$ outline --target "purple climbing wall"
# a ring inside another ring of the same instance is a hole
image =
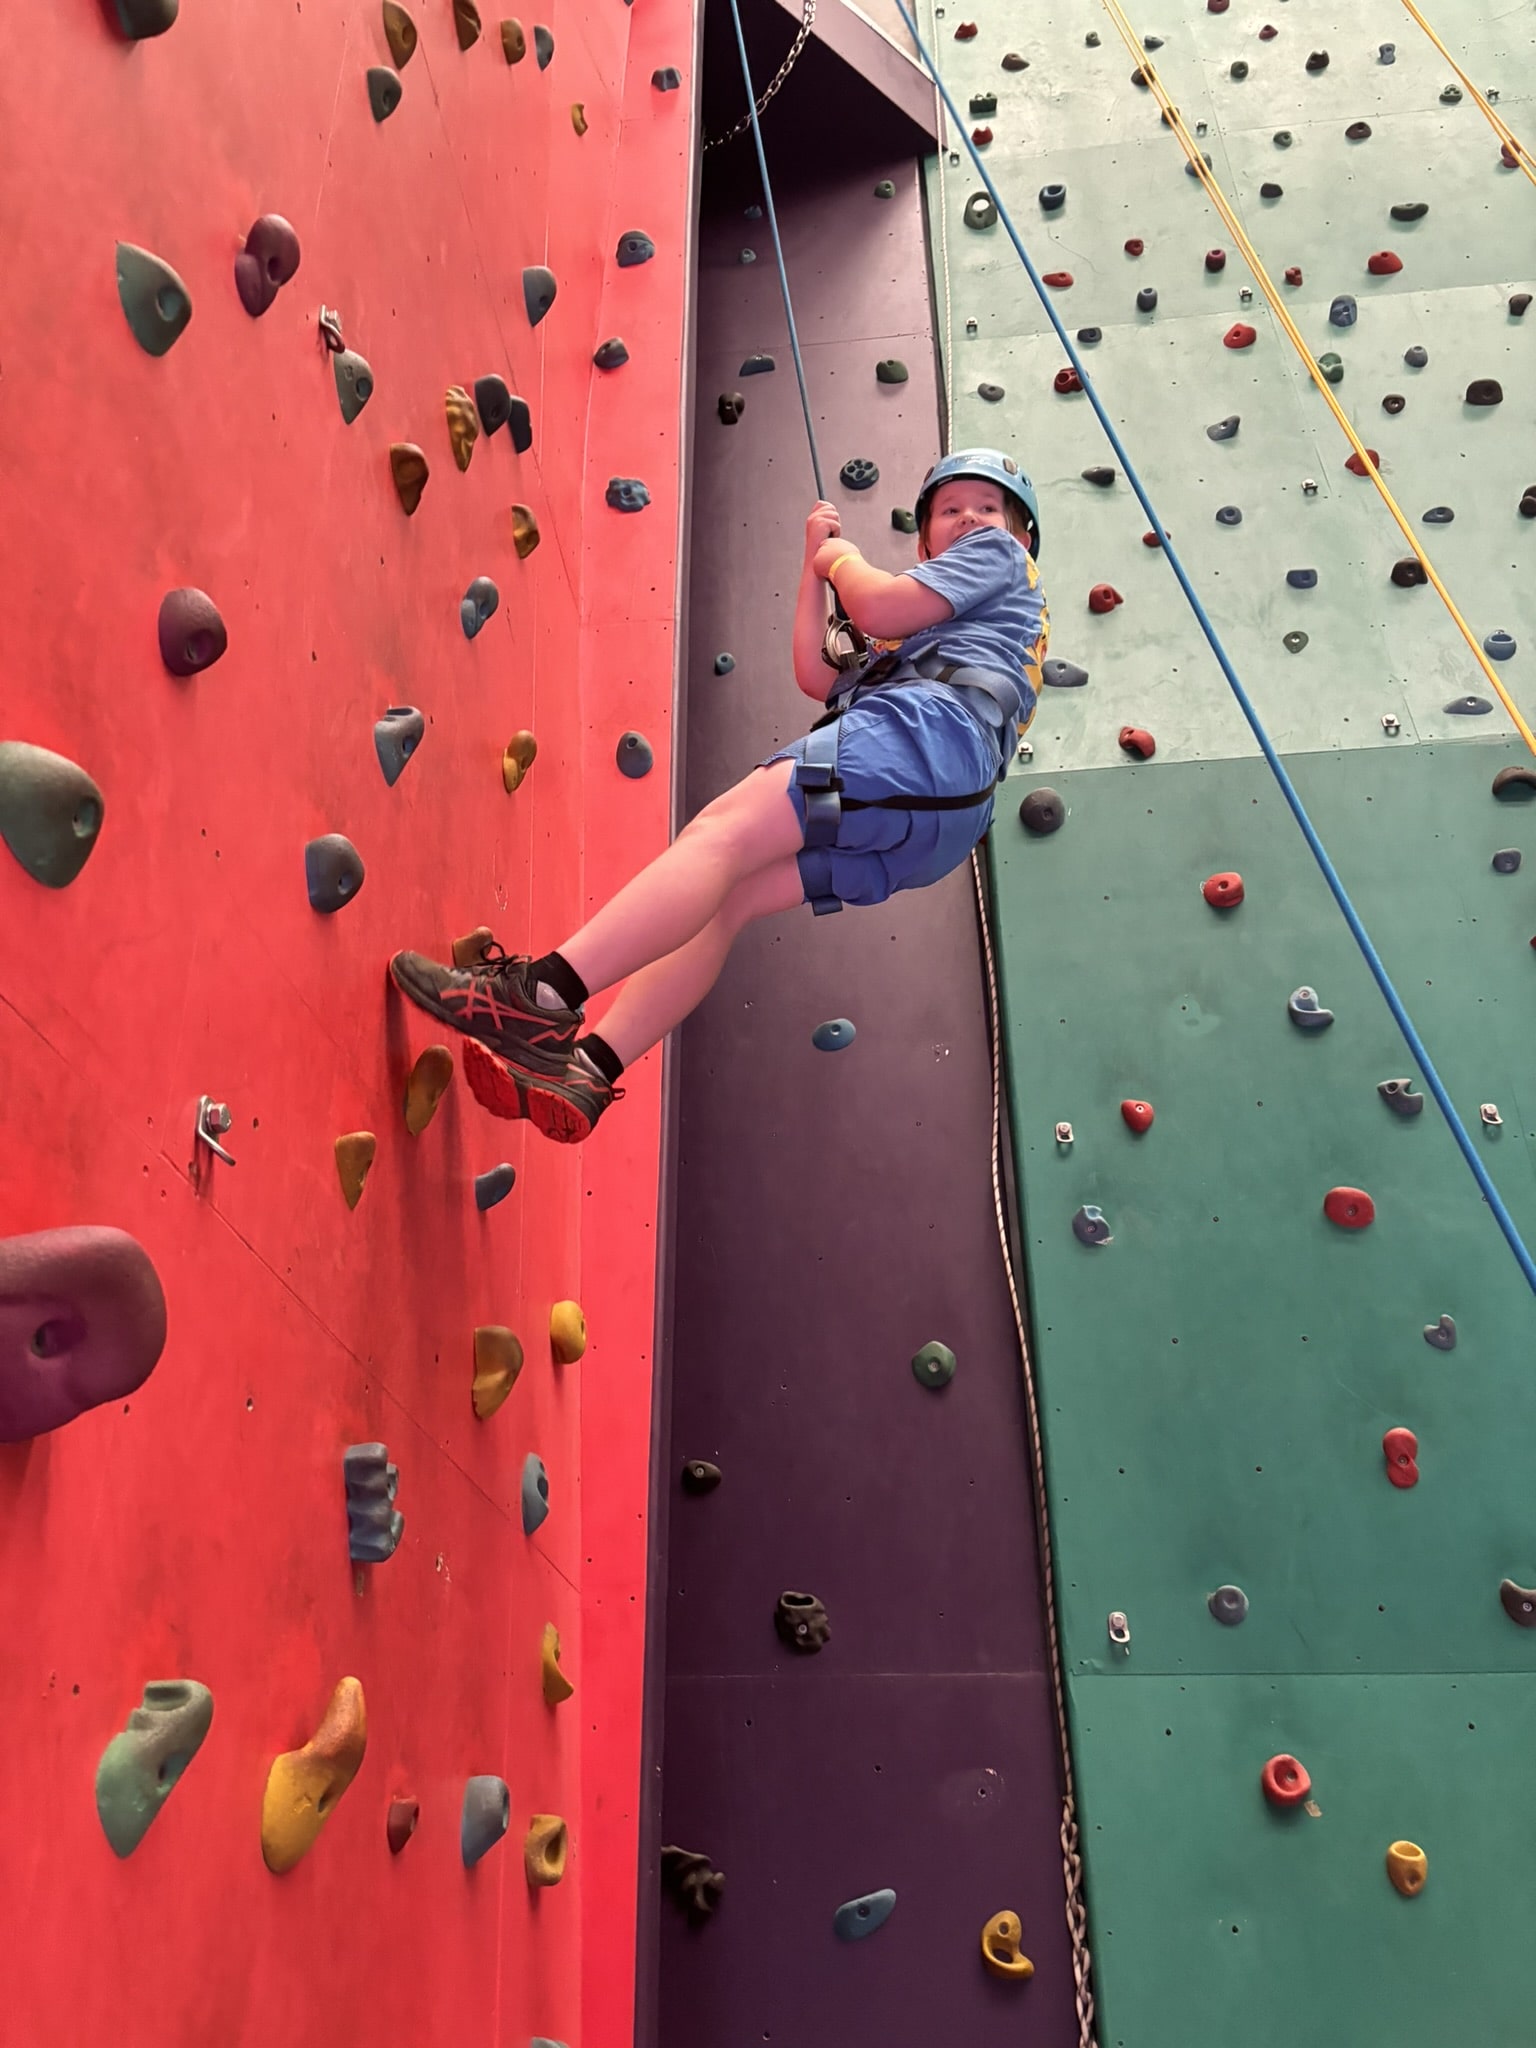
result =
[[[857,2041],[1077,2042],[1061,1863],[1058,1747],[1044,1634],[1018,1354],[996,1234],[989,1166],[991,1102],[984,988],[969,868],[927,893],[818,921],[806,909],[745,934],[715,992],[682,1031],[670,1419],[663,1841],[708,1854],[727,1879],[722,1906],[700,1929],[663,1899],[659,2031],[666,2048],[762,2039],[831,2048]],[[743,220],[739,193],[704,215],[701,248],[687,701],[687,809],[692,812],[810,718],[790,671],[789,625],[813,483],[766,225]],[[890,528],[892,506],[910,506],[939,434],[920,197],[911,160],[853,167],[782,203],[780,217],[830,492],[869,558],[895,570],[916,545]],[[1037,1976],[1022,1986],[989,1977],[978,1952],[982,1925],[1005,1908],[1019,1913]],[[832,1641],[814,1658],[784,1650],[772,1625],[784,1589],[813,1591],[830,1610]],[[857,1946],[833,1937],[838,1904],[884,1886],[899,1893],[888,1927]],[[918,1385],[908,1361],[935,1337],[957,1353],[957,1375],[942,1392]],[[840,490],[836,471],[853,454],[875,457],[882,480],[861,497]],[[841,1014],[858,1026],[852,1048],[830,1056],[812,1049],[813,1026]],[[717,1462],[724,1483],[701,1499],[677,1487],[685,1459]],[[717,424],[715,398],[726,389],[747,397],[739,426]],[[877,385],[874,363],[892,355],[910,363],[908,385]],[[742,358],[761,349],[776,356],[775,374],[741,379]],[[898,196],[881,203],[871,189],[889,175]]]

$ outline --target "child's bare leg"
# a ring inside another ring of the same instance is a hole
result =
[[[748,922],[795,907],[805,900],[797,862],[788,854],[734,884],[720,908],[700,932],[672,952],[631,974],[596,1028],[626,1067],[661,1040],[696,1007],[717,979],[734,940]]]
[[[682,950],[714,920],[739,882],[773,866],[779,868],[803,845],[802,827],[788,791],[795,763],[785,760],[755,771],[709,804],[683,828],[674,842],[627,884],[570,939],[556,949],[593,995]],[[685,1015],[716,977],[729,939],[708,977],[677,1016]],[[668,1022],[647,1043],[671,1027]]]

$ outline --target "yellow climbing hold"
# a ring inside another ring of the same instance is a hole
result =
[[[514,545],[519,559],[526,559],[539,544],[540,536],[537,518],[529,507],[522,505],[513,505],[512,512]]]
[[[531,1822],[524,1844],[525,1869],[529,1886],[546,1887],[558,1884],[564,1876],[568,1850],[568,1832],[564,1819],[554,1815],[536,1815]]]
[[[337,1137],[334,1148],[335,1158],[341,1188],[349,1210],[356,1210],[368,1172],[376,1154],[377,1140],[372,1132],[360,1131]]]
[[[572,103],[571,114],[574,130],[578,137],[584,136],[588,129],[588,123],[585,116],[583,103]]]
[[[585,1351],[587,1340],[586,1320],[579,1304],[571,1299],[554,1303],[550,1315],[550,1338],[553,1357],[557,1363],[570,1364],[580,1359]]]
[[[416,50],[419,33],[410,15],[394,0],[383,0],[383,26],[392,60],[397,70],[404,68]]]
[[[1017,1914],[1002,1912],[994,1916],[984,1927],[981,1938],[981,1950],[984,1963],[991,1973],[1002,1978],[1018,1981],[1028,1980],[1035,1973],[1032,1960],[1020,1953],[1021,1924]]]
[[[423,451],[413,444],[391,444],[390,459],[392,476],[399,500],[407,516],[413,515],[418,505],[429,474],[429,467]]]
[[[560,1666],[561,1643],[559,1633],[553,1624],[545,1624],[541,1652],[543,1696],[547,1705],[554,1708],[573,1696],[575,1688]]]
[[[482,29],[481,19],[473,0],[453,0],[453,13],[458,44],[461,51],[469,49],[481,35]]]
[[[363,1687],[356,1677],[343,1677],[314,1736],[300,1749],[278,1755],[271,1767],[263,1799],[261,1829],[262,1853],[268,1869],[278,1875],[292,1869],[313,1846],[327,1817],[353,1780],[364,1757],[367,1732]]]
[[[453,1079],[453,1057],[448,1047],[440,1044],[426,1048],[413,1065],[407,1084],[404,1105],[406,1128],[413,1137],[420,1134],[430,1122],[440,1101]]]
[[[483,925],[452,941],[451,954],[453,965],[460,970],[465,969],[483,960],[489,947],[495,943],[493,934],[490,927]]]
[[[501,1326],[481,1326],[474,1331],[474,1355],[475,1371],[472,1386],[472,1401],[475,1415],[483,1421],[495,1413],[508,1397],[523,1367],[524,1355],[521,1343],[511,1330]]]
[[[445,398],[448,428],[453,452],[459,471],[464,472],[469,468],[475,443],[480,431],[477,410],[468,392],[461,386],[448,387]]]
[[[1405,1896],[1414,1897],[1423,1887],[1427,1879],[1427,1857],[1423,1849],[1411,1841],[1399,1840],[1390,1845],[1386,1855],[1387,1873],[1394,1887]]]
[[[526,53],[526,38],[520,22],[515,17],[501,21],[500,32],[503,51],[508,64],[514,64],[522,60]]]
[[[536,737],[529,731],[519,731],[513,735],[504,749],[502,763],[502,776],[504,787],[509,795],[517,790],[536,757],[538,749]]]

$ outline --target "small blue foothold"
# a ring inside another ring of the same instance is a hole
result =
[[[532,1536],[549,1515],[549,1481],[542,1459],[535,1453],[530,1452],[526,1458],[521,1481],[521,1503],[522,1523],[525,1535]]]
[[[1232,1627],[1240,1624],[1247,1616],[1249,1605],[1248,1598],[1241,1588],[1234,1585],[1225,1585],[1216,1589],[1208,1598],[1208,1608],[1213,1617],[1224,1626]]]
[[[1311,589],[1317,586],[1318,573],[1314,568],[1292,569],[1287,572],[1287,583],[1290,587],[1298,589]]]
[[[1235,527],[1242,523],[1243,514],[1240,508],[1233,506],[1225,506],[1218,509],[1215,516],[1217,522],[1230,527]]]
[[[477,1209],[483,1212],[497,1205],[509,1195],[515,1183],[515,1168],[509,1163],[502,1163],[475,1177],[474,1190]]]
[[[393,788],[424,734],[424,716],[417,708],[405,706],[392,706],[374,725],[374,739],[377,757],[387,785]]]
[[[834,1918],[834,1931],[839,1938],[848,1942],[861,1940],[879,1929],[889,1918],[897,1903],[897,1893],[890,1888],[847,1901],[837,1909]]]
[[[1075,664],[1061,658],[1050,658],[1041,663],[1042,682],[1047,686],[1059,688],[1077,688],[1085,686],[1089,679],[1089,672]]]
[[[1443,1313],[1436,1324],[1425,1326],[1423,1330],[1424,1340],[1434,1348],[1447,1352],[1455,1348],[1457,1339],[1456,1326],[1453,1317]]]
[[[1158,301],[1158,296],[1156,288],[1148,286],[1140,289],[1137,294],[1136,303],[1138,310],[1149,312],[1156,309]]]
[[[837,1018],[819,1024],[812,1032],[812,1043],[816,1049],[826,1052],[834,1052],[844,1049],[853,1042],[856,1035],[856,1026],[847,1018]]]
[[[1292,1022],[1302,1029],[1313,1030],[1325,1029],[1334,1022],[1334,1013],[1321,1007],[1315,989],[1302,985],[1294,991],[1288,1000],[1288,1013]]]
[[[1495,852],[1491,864],[1495,872],[1503,874],[1510,874],[1518,871],[1522,861],[1521,851],[1517,849],[1506,849]]]
[[[616,760],[621,773],[631,779],[639,779],[649,774],[654,766],[654,754],[649,742],[639,732],[629,731],[621,735],[616,752]]]
[[[1042,187],[1039,192],[1039,202],[1043,211],[1052,212],[1060,209],[1064,204],[1067,194],[1067,189],[1065,183],[1051,183]]]
[[[1091,1246],[1103,1246],[1112,1241],[1107,1221],[1098,1205],[1084,1204],[1075,1214],[1072,1220],[1073,1231],[1080,1241]]]
[[[505,1781],[494,1775],[470,1777],[466,1784],[461,1814],[461,1856],[465,1868],[471,1868],[507,1833],[510,1817],[510,1791]]]
[[[648,235],[640,231],[629,231],[619,238],[616,254],[617,267],[634,267],[649,261],[656,255],[655,244]]]
[[[1492,711],[1493,707],[1491,700],[1469,693],[1447,703],[1443,709],[1449,715],[1472,716],[1486,715]]]
[[[775,360],[772,355],[764,353],[756,353],[745,359],[739,368],[738,375],[743,377],[747,376],[772,373],[776,368]]]
[[[1394,63],[1396,54],[1395,44],[1391,42],[1383,42],[1378,48],[1378,61],[1386,66]]]
[[[1513,636],[1506,631],[1500,630],[1487,635],[1483,643],[1483,650],[1492,660],[1501,661],[1508,660],[1516,651],[1516,642]]]
[[[638,513],[651,503],[648,487],[639,479],[611,477],[605,495],[606,501],[610,507],[626,513]]]
[[[1355,324],[1358,314],[1357,302],[1352,295],[1344,294],[1334,297],[1329,310],[1329,322],[1337,328],[1347,328]]]
[[[1082,327],[1076,333],[1076,339],[1081,346],[1094,346],[1100,343],[1102,339],[1102,329],[1096,326]]]
[[[388,1461],[386,1445],[378,1442],[348,1446],[343,1456],[350,1557],[353,1562],[382,1563],[395,1553],[403,1530],[403,1515],[393,1507],[398,1487],[398,1467]]]
[[[1235,436],[1240,426],[1240,415],[1231,415],[1206,429],[1207,437],[1214,442],[1222,442]]]
[[[1434,524],[1448,524],[1453,522],[1455,517],[1453,509],[1447,506],[1435,506],[1428,509],[1423,516],[1423,523]]]
[[[731,673],[736,666],[735,656],[728,652],[722,652],[715,657],[714,666],[714,671],[717,676],[721,676]]]
[[[1422,345],[1414,344],[1405,352],[1403,360],[1410,367],[1421,368],[1426,366],[1429,360],[1427,349]]]
[[[461,602],[460,609],[461,625],[467,638],[473,640],[496,611],[499,604],[499,590],[492,578],[481,576],[473,580]]]

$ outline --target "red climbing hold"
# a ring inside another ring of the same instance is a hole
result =
[[[1110,612],[1124,602],[1123,597],[1108,583],[1100,583],[1092,587],[1089,594],[1088,601],[1090,611],[1096,614],[1104,614]]]
[[[1263,1768],[1261,1783],[1265,1798],[1274,1806],[1288,1808],[1302,1804],[1311,1794],[1311,1782],[1309,1774],[1296,1758],[1285,1753],[1270,1758]]]
[[[1346,460],[1345,467],[1354,475],[1364,477],[1368,474],[1367,463],[1361,459],[1360,455],[1353,452]],[[1366,449],[1366,455],[1371,468],[1379,467],[1379,454],[1376,450]]]
[[[954,31],[954,40],[965,41],[975,38],[978,32],[977,24],[970,22],[961,22]]]
[[[993,137],[993,132],[989,126],[980,126],[972,131],[972,141],[978,147],[984,147],[991,144]]]
[[[1256,329],[1246,323],[1239,322],[1234,324],[1223,337],[1224,346],[1230,349],[1243,349],[1253,345],[1256,340]]]
[[[1076,370],[1069,366],[1057,372],[1052,386],[1056,392],[1063,395],[1081,391],[1082,387],[1080,379]]]
[[[1401,271],[1403,267],[1401,258],[1388,249],[1371,254],[1368,260],[1368,270],[1370,274],[1378,276],[1392,275]]]
[[[1127,1099],[1122,1102],[1120,1107],[1123,1120],[1132,1131],[1138,1135],[1144,1134],[1153,1123],[1155,1114],[1152,1105],[1143,1100]]]
[[[1230,871],[1215,874],[1209,877],[1202,886],[1202,892],[1207,903],[1216,908],[1232,908],[1244,901],[1244,886],[1240,875]]]
[[[1303,282],[1303,272],[1301,266],[1290,266],[1284,272],[1285,282],[1288,286],[1299,287]]]
[[[1513,169],[1518,167],[1519,160],[1508,144],[1501,144],[1501,162],[1503,167]]]
[[[1219,273],[1224,269],[1227,259],[1225,250],[1221,248],[1212,248],[1206,252],[1204,259],[1204,267],[1208,273]]]
[[[1141,238],[1130,238],[1124,244],[1124,252],[1131,257],[1139,257],[1144,253],[1145,243]]]
[[[1157,750],[1154,736],[1144,729],[1126,725],[1121,728],[1118,735],[1118,743],[1121,748],[1143,760],[1151,759]]]
[[[1387,1431],[1383,1437],[1382,1444],[1389,1480],[1395,1486],[1406,1489],[1416,1485],[1420,1476],[1417,1461],[1418,1443],[1413,1431],[1398,1426]]]
[[[1229,10],[1230,0],[1207,0],[1207,11],[1213,14],[1222,14]]]
[[[1259,32],[1259,39],[1267,41],[1272,40],[1278,35],[1278,29],[1272,25],[1266,24]]]
[[[1163,536],[1153,531],[1146,531],[1142,537],[1142,544],[1149,548],[1161,548]]]
[[[1066,271],[1055,271],[1043,274],[1043,282],[1049,287],[1060,289],[1070,288],[1074,282],[1073,274]]]
[[[1364,1229],[1373,1222],[1375,1215],[1374,1203],[1369,1195],[1361,1189],[1342,1186],[1331,1189],[1325,1197],[1324,1212],[1330,1221],[1345,1229]]]

